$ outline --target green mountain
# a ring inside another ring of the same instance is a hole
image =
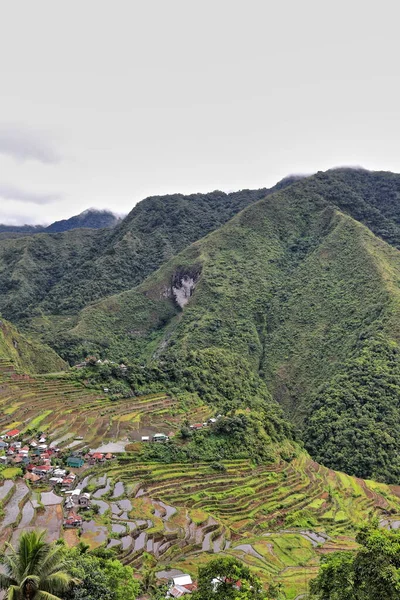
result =
[[[27,373],[41,373],[58,372],[67,368],[67,364],[49,347],[41,343],[36,339],[32,339],[27,336],[21,334],[17,329],[4,319],[0,319],[0,371],[9,366],[13,369]]]
[[[279,422],[278,401],[314,458],[329,466],[356,475],[396,482],[400,474],[400,424],[399,307],[400,175],[339,168],[307,178],[286,180],[272,190],[245,191],[229,195],[218,192],[206,195],[155,197],[143,201],[113,230],[71,232],[3,240],[0,244],[0,302],[3,313],[43,340],[72,364],[89,353],[130,363],[130,385],[142,388],[161,387],[182,394],[192,394],[222,410],[253,408],[273,417],[271,423]]]
[[[240,407],[266,401],[271,396],[283,406],[287,416],[296,426],[313,456],[330,466],[361,476],[396,481],[400,473],[399,416],[400,373],[398,364],[400,255],[396,249],[374,235],[371,230],[337,208],[332,201],[339,178],[350,175],[347,191],[339,198],[349,211],[346,195],[354,176],[353,172],[342,171],[316,175],[287,187],[246,208],[225,225],[179,253],[136,288],[88,305],[70,323],[69,328],[48,329],[46,339],[64,356],[73,360],[85,353],[93,352],[103,356],[136,362],[146,368],[149,378],[172,382],[181,389],[198,394],[204,400],[221,406],[226,400]],[[35,323],[38,329],[46,324],[42,318]],[[370,174],[365,173],[366,187],[370,185]]]
[[[216,191],[209,194],[177,195],[149,198],[139,203],[123,221],[113,229],[92,230],[86,229],[76,229],[57,235],[41,234],[19,237],[4,234],[0,239],[0,310],[5,317],[17,323],[37,315],[72,315],[89,302],[111,294],[132,288],[162,264],[191,243],[217,228],[246,206],[270,193],[264,189],[253,191],[249,190],[228,194]],[[289,185],[291,178],[282,182],[279,186]]]

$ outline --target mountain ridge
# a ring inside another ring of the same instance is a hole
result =
[[[400,230],[400,176],[392,173],[339,169],[287,182],[272,190],[244,191],[229,195],[218,191],[205,195],[157,197],[142,201],[113,231],[70,232],[25,238],[24,243],[0,242],[0,278],[7,291],[0,298],[5,317],[13,316],[20,327],[44,341],[72,364],[91,354],[132,365],[131,387],[160,385],[182,395],[190,394],[220,410],[259,410],[279,414],[278,402],[312,454],[325,465],[359,476],[395,482],[400,475],[400,402],[399,332]]]
[[[66,219],[56,221],[48,225],[31,225],[27,224],[21,225],[12,225],[0,224],[0,234],[23,234],[28,235],[40,233],[57,233],[67,231],[78,228],[91,228],[96,229],[114,227],[121,220],[112,211],[93,208],[89,208],[79,214]]]

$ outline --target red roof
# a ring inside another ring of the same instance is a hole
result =
[[[50,465],[41,465],[39,466],[35,466],[34,468],[39,470],[42,471],[48,471],[52,469],[52,466]]]
[[[5,435],[9,437],[13,437],[19,435],[20,431],[21,430],[15,429],[8,431]]]
[[[103,459],[104,456],[103,453],[102,453],[97,452],[92,454],[92,458],[100,460]]]
[[[68,519],[81,520],[83,520],[81,516],[76,514],[77,513],[71,513],[68,515]]]

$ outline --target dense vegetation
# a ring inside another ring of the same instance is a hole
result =
[[[53,349],[41,343],[37,340],[21,334],[17,329],[4,319],[0,319],[0,358],[12,363],[19,370],[30,373],[38,373],[57,372],[65,369],[67,365],[56,353]]]
[[[361,545],[357,553],[339,552],[326,556],[323,560],[319,575],[311,584],[311,597],[315,600],[375,600],[379,598],[387,600],[394,600],[398,598],[400,593],[400,535],[398,531],[391,531],[381,530],[376,527],[364,527],[357,536],[357,542]]]
[[[149,198],[138,204],[116,228],[99,230],[77,229],[60,234],[0,238],[0,310],[7,319],[18,322],[35,317],[43,317],[41,325],[46,327],[48,319],[52,320],[52,315],[73,314],[87,303],[110,294],[134,287],[164,262],[191,243],[223,224],[244,207],[266,195],[268,190],[246,191],[228,194],[217,192],[187,196],[179,195]]]
[[[221,410],[259,409],[271,415],[272,428],[281,418],[275,401],[282,405],[288,417],[297,427],[311,453],[326,464],[360,476],[396,481],[400,473],[400,442],[396,423],[400,422],[398,351],[399,336],[400,226],[400,175],[342,169],[282,183],[271,194],[264,190],[225,194],[218,192],[206,195],[154,197],[141,202],[114,230],[84,231],[3,240],[0,244],[0,283],[5,291],[0,297],[2,311],[55,349],[65,359],[74,364],[89,354],[131,364],[130,380],[121,385],[136,390],[166,390],[181,397],[189,393]]]

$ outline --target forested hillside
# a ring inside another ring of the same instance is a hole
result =
[[[337,176],[328,174],[301,181],[268,197],[249,207],[224,226],[181,252],[136,288],[86,307],[74,321],[68,331],[47,330],[46,339],[54,344],[61,355],[74,361],[87,352],[146,364],[152,379],[169,380],[181,388],[197,393],[209,402],[221,403],[224,397],[241,405],[251,404],[252,399],[271,396],[282,404],[288,417],[297,425],[308,447],[324,463],[360,476],[382,478],[394,482],[400,473],[398,432],[400,375],[397,366],[400,258],[399,252],[378,238],[367,228],[331,205]]]
[[[38,315],[52,315],[73,314],[89,302],[113,293],[132,288],[162,264],[191,243],[217,228],[246,206],[263,197],[269,192],[265,189],[253,191],[245,190],[235,193],[213,192],[209,194],[179,195],[149,198],[139,203],[123,221],[113,229],[92,230],[76,229],[60,234],[39,234],[21,237],[11,236],[0,238],[0,310],[5,317],[15,322],[20,322]],[[279,185],[283,186],[291,183],[289,178]]]
[[[273,402],[279,402],[313,456],[327,465],[352,474],[396,482],[400,474],[400,424],[399,305],[400,255],[397,248],[400,237],[400,175],[341,169],[306,178],[285,180],[273,190],[245,191],[234,194],[213,193],[206,195],[155,197],[143,201],[112,231],[81,231],[4,240],[0,243],[2,293],[0,299],[3,313],[48,344],[72,364],[89,354],[130,363],[130,386],[158,387],[196,396],[217,408],[263,408],[274,413]]]
[[[31,373],[45,373],[62,371],[67,368],[67,364],[55,353],[53,349],[28,336],[21,335],[11,324],[3,319],[0,319],[0,370],[10,365],[24,372]]]

